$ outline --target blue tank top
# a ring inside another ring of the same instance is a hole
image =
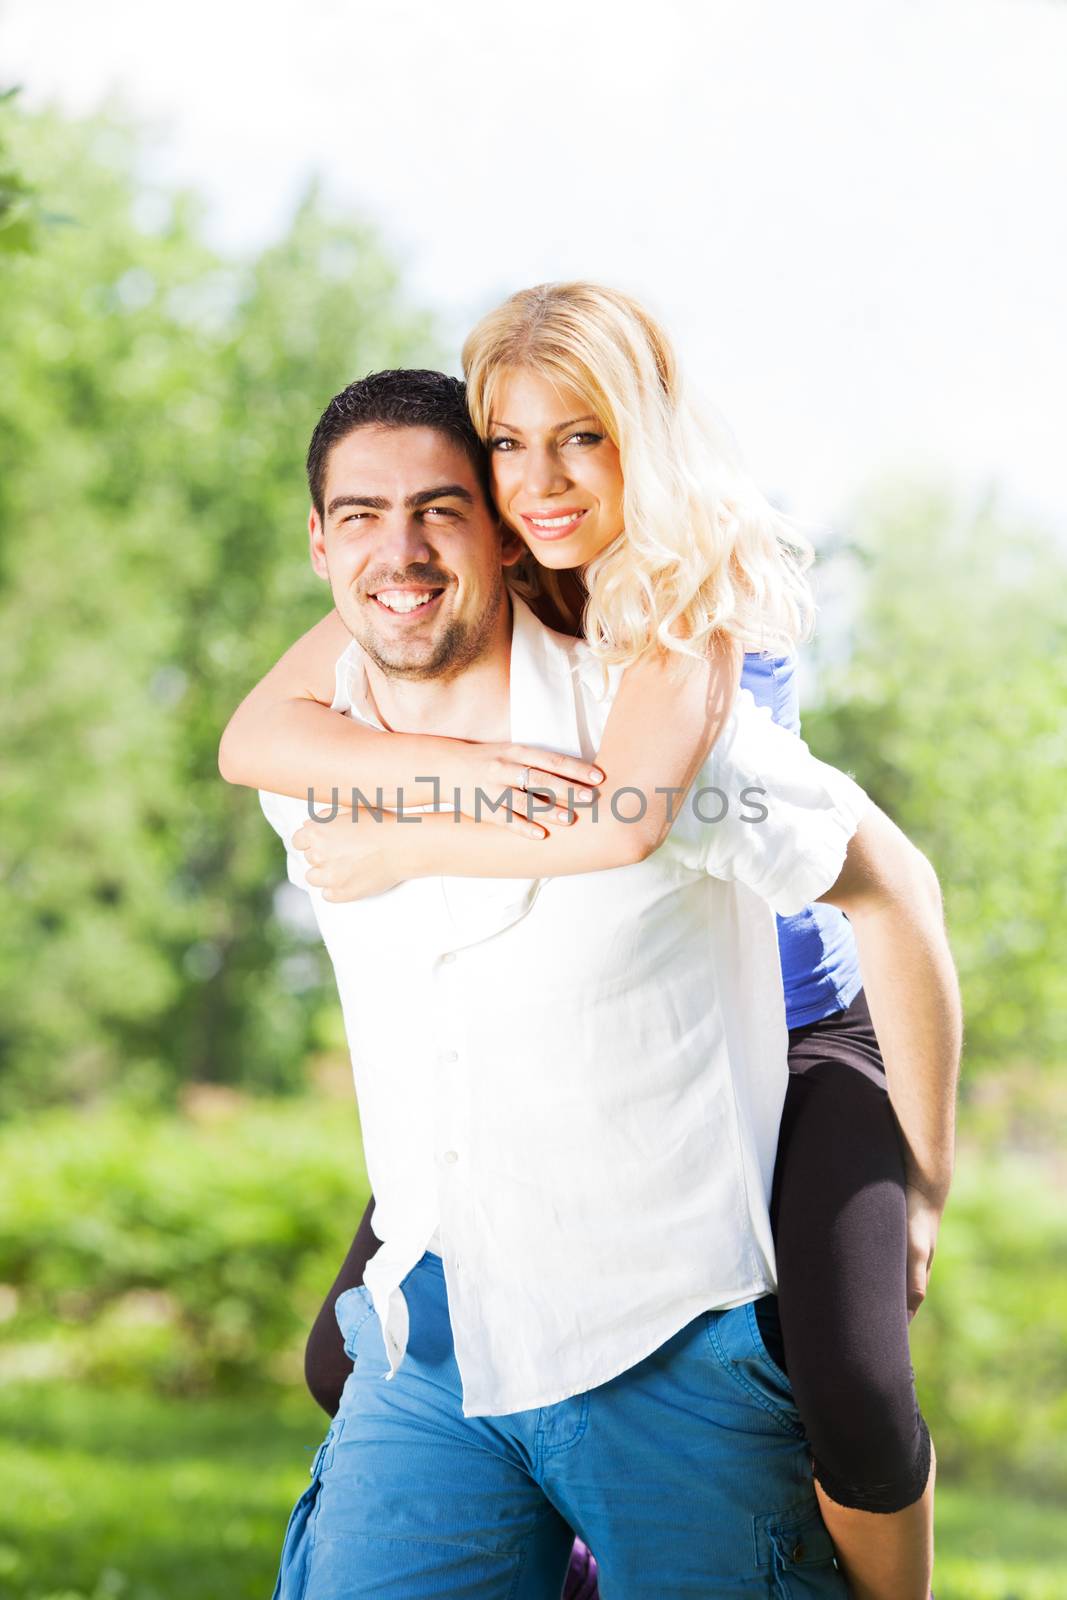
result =
[[[857,952],[849,921],[837,908],[826,904],[812,904],[796,915],[777,918],[780,955],[786,1004],[787,1025],[791,1029],[811,1023],[850,1005],[862,985]],[[775,722],[799,735],[800,721],[795,658],[748,653],[745,657],[740,686],[750,691],[758,705],[768,707]]]

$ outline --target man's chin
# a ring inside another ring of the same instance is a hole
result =
[[[448,671],[458,655],[462,655],[461,639],[456,636],[464,631],[450,627],[437,631],[435,636],[412,637],[401,639],[385,637],[377,630],[365,629],[355,636],[367,655],[384,674],[391,677],[410,680],[428,679],[440,676]]]

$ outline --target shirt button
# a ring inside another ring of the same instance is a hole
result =
[[[458,1053],[454,1050],[443,1051],[441,1058],[444,1063],[454,1063],[458,1061]]]
[[[444,1152],[444,1161],[449,1164],[455,1164],[459,1159],[458,1153],[454,1150],[448,1150]]]
[[[442,964],[447,964],[455,961],[456,957],[454,952],[447,952],[442,955],[441,960]]]

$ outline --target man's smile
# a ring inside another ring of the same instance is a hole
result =
[[[393,616],[404,617],[422,617],[428,615],[434,608],[444,592],[443,588],[421,586],[417,587],[391,587],[382,589],[370,596],[371,600],[380,609]]]

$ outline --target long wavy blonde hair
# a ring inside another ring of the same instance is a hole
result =
[[[584,634],[603,663],[629,663],[656,645],[700,657],[728,637],[753,649],[785,653],[810,633],[815,609],[805,572],[812,559],[812,546],[795,520],[774,508],[743,469],[725,429],[700,416],[686,397],[671,342],[651,316],[627,294],[581,281],[540,285],[514,294],[479,321],[464,343],[463,360],[472,422],[486,441],[495,386],[506,369],[525,368],[579,393],[619,449],[624,483],[624,531],[584,569],[588,596],[583,621]],[[515,588],[548,592],[567,615],[557,578],[528,556],[512,572]]]

